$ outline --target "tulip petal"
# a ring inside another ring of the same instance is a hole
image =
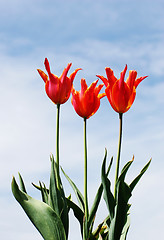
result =
[[[88,87],[84,78],[82,78],[81,81],[81,85],[80,96],[82,97],[85,92],[86,91]]]
[[[102,80],[106,87],[110,84],[109,83],[108,80],[104,77],[100,75],[95,75],[98,77]]]
[[[65,82],[63,81],[66,80],[66,77],[70,68],[72,64],[73,63],[69,63],[65,69],[64,70],[61,76],[60,75],[60,80],[61,84]]]
[[[47,80],[48,82],[48,77],[42,70],[38,69],[37,70],[38,72],[46,84]]]
[[[49,76],[49,80],[52,82],[56,83],[57,82],[58,83],[59,82],[59,78],[55,75],[51,73],[49,62],[47,58],[45,58],[45,63],[44,61],[45,67]]]
[[[109,102],[114,110],[117,112],[117,109],[114,103],[112,98],[112,94],[110,86],[108,86],[105,90],[105,92]]]
[[[82,68],[78,68],[70,75],[69,79],[70,77],[70,79],[72,83],[76,75],[79,70],[82,70]]]
[[[111,88],[117,80],[117,78],[115,77],[112,69],[108,67],[105,68],[105,69],[108,80],[108,84],[110,84]]]
[[[145,77],[141,77],[137,79],[136,78],[134,85],[136,89],[137,87],[141,81],[142,81],[149,76],[143,76]]]
[[[50,68],[49,62],[47,58],[45,58],[44,65],[45,63],[45,67],[47,71],[49,76],[50,76],[51,73]]]
[[[98,94],[98,98],[100,99],[106,96],[106,93],[100,93],[102,94]]]
[[[135,80],[137,76],[137,72],[135,70],[131,70],[130,72],[129,70],[129,77],[127,78],[126,83],[129,87],[132,92],[133,90],[133,88]]]
[[[124,82],[122,82],[121,87],[120,89],[120,80],[118,80],[114,85],[112,89],[112,101],[115,106],[117,110],[117,112],[122,113],[126,112],[127,110],[128,105],[130,97],[130,90],[126,83]]]
[[[83,117],[83,112],[84,112],[82,107],[81,102],[79,98],[79,92],[75,91],[75,89],[72,90],[72,95],[71,102],[76,112],[79,116]]]
[[[101,90],[103,88],[104,84],[99,84],[95,89],[95,95],[97,96]]]
[[[129,110],[129,109],[132,105],[135,99],[136,95],[136,89],[134,88],[132,93],[131,94],[128,104],[127,110]]]
[[[120,76],[120,80],[118,81],[118,85],[120,89],[123,88],[124,84],[124,80],[127,69],[127,64],[124,69],[121,73]]]

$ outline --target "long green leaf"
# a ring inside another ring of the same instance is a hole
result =
[[[73,189],[79,203],[81,210],[84,211],[84,198],[82,194],[75,184],[64,171],[61,167],[61,169],[64,175],[70,184],[72,188]]]
[[[109,240],[120,240],[121,235],[123,234],[123,230],[126,226],[127,222],[128,213],[130,206],[128,203],[129,199],[131,196],[131,190],[124,180],[128,170],[131,165],[133,161],[133,158],[131,162],[130,160],[123,168],[119,177],[117,181],[116,188],[116,197],[115,195],[116,205],[114,211],[114,215],[111,219],[109,235]],[[126,238],[126,233],[125,236]]]
[[[45,203],[32,198],[27,194],[20,190],[18,186],[14,177],[13,176],[12,185],[12,190],[13,194],[16,199],[20,204],[24,210],[31,221],[38,230],[42,236],[45,240],[66,240],[66,237],[63,225],[60,219],[53,209],[48,205]]]
[[[103,163],[102,170],[102,183],[104,180],[104,185],[105,199],[109,212],[110,221],[108,222],[107,222],[109,229],[109,240],[126,240],[130,224],[129,217],[129,211],[130,205],[128,202],[132,194],[132,191],[142,176],[148,168],[150,163],[150,161],[147,163],[141,171],[139,175],[132,181],[130,185],[129,185],[125,182],[125,178],[129,168],[130,167],[132,163],[134,158],[130,161],[124,166],[118,179],[116,185],[116,189],[115,204],[113,216],[111,213],[111,206],[110,208],[111,203],[109,200],[111,196],[110,187],[110,183],[109,179],[105,178],[105,163]],[[108,190],[107,188],[105,193],[105,187],[108,186]]]
[[[49,191],[49,195],[50,205],[58,215],[59,216],[60,216],[60,212],[61,206],[60,208],[61,202],[61,200],[59,194],[59,189],[57,187],[55,172],[54,166],[55,162],[54,164],[54,159],[51,159],[51,169],[50,180]]]
[[[42,184],[39,180],[39,186],[33,183],[32,184],[35,188],[41,192],[42,200],[44,202],[48,204],[49,206],[50,204],[49,200],[50,202],[49,195],[49,188],[48,190],[43,182]]]
[[[68,208],[66,198],[64,192],[64,191],[60,177],[60,175],[58,181],[57,179],[57,167],[55,162],[53,156],[51,156],[51,171],[50,180],[49,195],[54,211],[58,213],[61,219],[64,226],[65,231],[67,239],[68,237],[69,220],[68,215]],[[57,184],[57,180],[59,183],[59,188],[58,190]]]
[[[97,211],[101,198],[103,190],[103,184],[101,183],[100,187],[99,187],[95,198],[91,209],[88,221],[88,227],[90,228],[91,225],[93,221]],[[112,157],[106,173],[106,175],[107,177],[109,173],[112,165],[113,159],[113,157]],[[107,156],[107,151],[105,148],[105,156],[104,158],[108,157]]]
[[[88,227],[89,229],[93,221],[97,211],[101,198],[103,190],[103,185],[101,184],[97,192],[96,196],[94,200],[94,202],[91,209],[89,216],[88,223]]]
[[[84,214],[82,210],[71,200],[68,198],[67,197],[67,201],[68,207],[72,209],[75,217],[76,217],[80,224],[81,232],[81,236],[83,233],[83,224]]]
[[[59,184],[59,190],[57,187],[57,181],[56,176],[57,178],[56,169],[56,163],[55,163],[53,155],[51,155],[51,165],[50,184],[49,188],[48,190],[43,182],[43,187],[41,183],[40,182],[40,186],[35,185],[37,184],[32,183],[32,185],[36,188],[41,191],[42,198],[43,202],[45,202],[53,208],[55,212],[57,212],[63,223],[67,238],[68,236],[69,221],[68,214],[69,210],[68,208],[67,201],[65,196],[63,186],[60,178],[60,176],[58,180]]]
[[[111,187],[111,183],[109,179],[107,178],[106,169],[106,161],[107,153],[106,153],[104,158],[102,166],[102,170],[101,175],[102,181],[104,192],[104,199],[106,203],[107,207],[109,211],[109,217],[112,219],[114,215],[115,200],[113,195],[110,189]]]
[[[131,196],[131,192],[129,186],[124,182],[122,178],[121,177],[121,182],[120,180],[117,184],[117,190],[116,203],[114,215],[113,219],[111,219],[109,236],[109,240],[120,240],[121,235],[124,227],[127,221],[127,216],[130,204],[129,206],[128,201]]]
[[[129,230],[130,224],[130,218],[128,214],[126,224],[124,226],[121,236],[120,240],[126,240],[127,238],[127,234]]]
[[[151,162],[151,158],[150,160],[144,167],[141,171],[139,175],[135,178],[129,186],[131,190],[132,191],[142,176],[146,171],[148,168]]]
[[[118,179],[118,181],[124,181],[126,175],[129,168],[133,162],[134,161],[134,157],[132,160],[126,163],[122,170],[120,175]]]

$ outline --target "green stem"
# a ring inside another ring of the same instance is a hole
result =
[[[85,219],[87,222],[88,218],[88,213],[89,215],[88,206],[87,190],[87,140],[86,131],[87,133],[86,128],[86,122],[87,120],[88,119],[84,118],[84,198],[85,214]]]
[[[119,174],[120,158],[121,151],[122,135],[122,119],[123,113],[119,113],[119,134],[118,149],[117,157],[116,166],[115,180],[114,191],[114,197],[116,197],[116,185],[118,178]]]
[[[59,181],[60,174],[59,173],[59,123],[60,109],[60,104],[57,104],[57,112],[56,127],[56,158],[57,172],[57,184],[58,190],[60,186]]]

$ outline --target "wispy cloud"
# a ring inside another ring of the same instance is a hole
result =
[[[41,238],[11,195],[10,185],[12,174],[16,175],[19,170],[24,177],[29,191],[34,197],[39,198],[39,194],[34,191],[30,183],[44,180],[48,185],[50,164],[49,159],[50,152],[55,153],[55,128],[56,110],[54,105],[47,97],[44,91],[44,83],[37,73],[36,68],[44,69],[44,58],[49,57],[52,70],[56,75],[60,75],[63,69],[69,61],[73,63],[70,73],[77,67],[82,67],[83,71],[79,72],[75,81],[75,87],[79,88],[80,78],[85,77],[88,84],[96,79],[96,74],[105,75],[105,66],[112,67],[117,78],[124,67],[128,63],[128,70],[136,69],[139,76],[149,75],[138,88],[136,100],[132,108],[124,116],[124,124],[122,162],[129,161],[134,153],[135,157],[133,169],[129,175],[129,179],[139,171],[152,155],[153,160],[149,170],[133,196],[132,225],[129,237],[136,240],[141,238],[141,232],[144,240],[149,235],[150,240],[155,240],[154,232],[158,232],[158,240],[162,235],[162,221],[164,213],[162,209],[164,197],[161,191],[162,185],[164,163],[162,158],[163,154],[163,142],[164,136],[163,127],[163,94],[164,88],[163,79],[164,62],[163,57],[164,53],[163,46],[163,1],[141,1],[137,2],[123,1],[97,1],[93,2],[85,0],[79,4],[79,1],[37,1],[0,1],[1,12],[0,25],[2,30],[0,34],[0,70],[1,74],[0,105],[1,113],[0,124],[1,128],[0,141],[1,148],[0,155],[1,183],[0,190],[2,194],[1,206],[5,206],[2,210],[1,226],[2,232],[2,238],[9,240],[34,238],[39,240]],[[114,113],[106,99],[102,99],[100,110],[88,121],[89,167],[89,185],[91,202],[100,179],[100,168],[106,146],[108,150],[108,158],[117,156],[118,116]],[[83,167],[83,120],[75,114],[69,100],[61,109],[61,164],[73,180],[83,189],[83,173],[79,172]],[[77,239],[78,233],[72,226],[71,239]],[[156,206],[156,197],[159,193],[158,204],[161,208],[159,212]],[[63,178],[68,195],[71,190]],[[145,225],[141,224],[139,213],[144,219]],[[98,216],[102,218],[101,210]]]

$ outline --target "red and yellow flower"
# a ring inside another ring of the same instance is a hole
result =
[[[124,70],[121,72],[120,79],[117,79],[114,75],[113,70],[110,68],[105,68],[106,72],[107,78],[103,77],[104,76],[97,75],[103,82],[104,83],[106,87],[105,92],[110,103],[112,107],[116,112],[120,113],[124,113],[128,111],[132,105],[135,99],[136,93],[136,89],[140,82],[146,78],[148,76],[137,78],[137,71],[133,70],[129,71],[129,76],[126,81],[126,83],[124,80],[127,69],[127,65],[126,65]]]
[[[71,101],[74,108],[76,112],[79,116],[87,119],[91,117],[94,113],[95,114],[98,109],[100,105],[100,99],[105,96],[105,93],[99,94],[100,91],[104,85],[105,84],[101,84],[96,87],[98,80],[94,82],[88,87],[84,78],[82,78],[81,81],[81,89],[80,91],[76,91],[73,87],[72,92],[72,97]]]
[[[44,81],[45,83],[45,89],[48,96],[55,104],[62,104],[66,102],[69,99],[73,84],[73,81],[78,71],[81,70],[80,68],[76,69],[70,76],[69,78],[67,75],[69,70],[72,64],[73,63],[69,63],[65,69],[64,68],[63,72],[60,77],[58,77],[52,73],[51,72],[49,63],[47,58],[45,58],[45,62],[44,62],[48,75],[45,74],[42,70],[38,69],[37,69],[40,75]]]

